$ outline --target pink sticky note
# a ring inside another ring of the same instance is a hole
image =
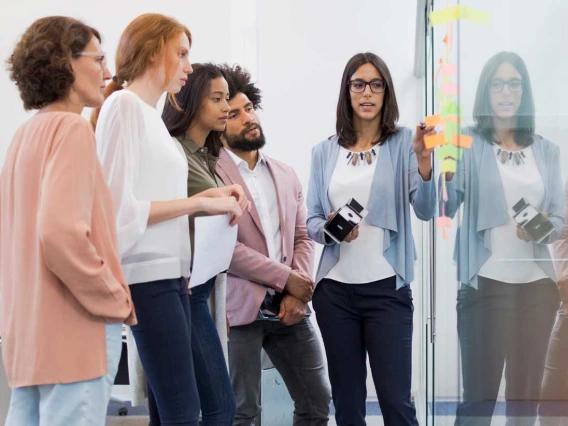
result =
[[[439,228],[450,228],[451,226],[451,218],[446,216],[441,216],[443,217],[438,217],[436,220],[436,226]]]
[[[441,89],[443,95],[457,95],[458,89],[458,87],[456,83],[447,82],[442,84]]]
[[[442,71],[445,77],[446,76],[453,76],[457,74],[457,64],[447,63],[442,65]]]

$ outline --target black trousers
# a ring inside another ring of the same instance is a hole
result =
[[[347,284],[327,279],[322,280],[316,288],[313,298],[313,303],[326,351],[337,426],[365,426],[366,379],[367,375],[366,358],[368,353],[373,378],[385,426],[413,426],[418,425],[414,406],[411,401],[411,376],[413,313],[412,293],[408,285],[396,291],[396,280],[394,276],[386,279],[366,284]]]
[[[466,285],[459,290],[457,302],[458,330],[462,361],[463,401],[458,405],[455,424],[461,426],[469,425],[482,426],[490,425],[504,369],[506,382],[506,405],[507,425],[533,425],[536,417],[545,361],[549,339],[560,300],[556,284],[549,279],[523,284],[512,284],[479,277],[478,290]]]

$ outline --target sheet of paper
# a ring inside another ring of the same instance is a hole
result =
[[[229,225],[230,215],[214,215],[216,216],[199,217],[195,218],[193,265],[189,286],[194,287],[203,284],[218,274],[227,270],[232,258],[237,239],[238,224],[233,227]]]

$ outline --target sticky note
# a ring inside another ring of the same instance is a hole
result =
[[[453,76],[457,74],[457,64],[447,63],[442,65],[442,72],[444,75],[445,76]]]
[[[453,159],[446,159],[442,161],[441,166],[441,172],[443,173],[450,172],[455,173],[457,168],[457,161]]]
[[[470,148],[473,140],[471,136],[463,135],[459,134],[455,134],[452,136],[452,140],[451,142],[453,146],[464,148]]]
[[[463,19],[469,20],[476,23],[483,24],[488,24],[490,20],[490,14],[487,12],[467,6],[460,5],[461,10],[460,14]]]
[[[434,126],[441,123],[441,116],[438,114],[436,115],[427,116],[425,119],[425,122],[428,127],[433,126]]]
[[[450,228],[451,226],[451,218],[446,216],[441,216],[436,219],[436,226],[439,228]]]
[[[448,82],[444,82],[441,87],[442,93],[444,95],[457,95],[458,93],[458,87],[456,83]],[[446,78],[445,76],[444,81]]]
[[[444,136],[443,134],[437,134],[435,135],[425,136],[424,139],[425,148],[430,149],[434,148],[438,146],[444,145],[445,141]]]
[[[454,121],[458,123],[461,123],[461,117],[452,115],[453,116],[448,116],[442,119],[441,122],[443,124],[448,123],[446,122]]]
[[[430,22],[432,26],[434,26],[455,21],[459,19],[463,19],[482,24],[487,24],[490,20],[490,14],[487,12],[463,5],[456,5],[458,6],[449,7],[439,11],[430,12]]]
[[[445,143],[451,143],[455,135],[456,136],[459,132],[459,125],[460,124],[455,121],[449,121],[451,122],[447,122],[444,126],[444,137]]]
[[[461,160],[463,152],[462,151],[459,147],[449,144],[445,144],[437,149],[436,152],[437,157],[441,160],[445,160],[444,159],[449,157],[457,160]]]
[[[462,116],[462,108],[453,100],[446,100],[442,102],[441,109],[441,116],[444,118],[448,117],[453,115]]]

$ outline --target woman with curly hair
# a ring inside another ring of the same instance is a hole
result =
[[[84,107],[97,107],[103,104],[105,81],[110,78],[98,31],[74,19],[65,17],[46,17],[34,22],[24,34],[7,62],[11,79],[16,83],[26,110],[40,110],[19,128],[9,146],[0,180],[0,334],[3,340],[3,359],[12,393],[6,426],[38,425],[63,426],[83,424],[86,419],[92,425],[104,425],[108,403],[121,352],[121,322],[134,325],[136,321],[129,289],[121,271],[110,191],[97,158],[94,135],[91,126],[80,115]]]

